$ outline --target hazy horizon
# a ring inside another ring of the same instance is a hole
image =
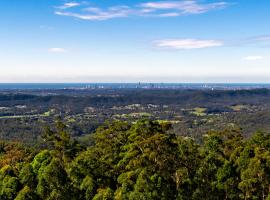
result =
[[[270,1],[242,0],[167,0],[153,1],[149,0],[129,1],[113,0],[109,1],[85,0],[61,0],[41,1],[31,0],[26,1],[18,0],[2,0],[0,8],[1,25],[0,38],[0,82],[5,83],[68,83],[97,82],[124,83],[128,82],[185,83],[263,83],[270,82],[270,26],[266,26],[270,19],[269,7]]]

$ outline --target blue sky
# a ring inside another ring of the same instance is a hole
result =
[[[0,0],[0,82],[136,82],[140,81],[145,82],[269,82],[270,78],[270,0],[169,0],[157,1],[145,0],[141,1],[127,0],[88,0],[76,1],[54,0]]]

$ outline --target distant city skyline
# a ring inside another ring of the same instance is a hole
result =
[[[134,82],[197,83],[270,83],[270,77],[270,11],[270,0],[205,0],[166,0],[158,1],[144,0],[138,1],[124,0],[83,0],[79,1],[55,0],[1,0],[0,5],[0,23],[1,27],[0,36],[0,82],[35,83],[48,82],[58,83],[69,82],[116,82],[123,83]]]

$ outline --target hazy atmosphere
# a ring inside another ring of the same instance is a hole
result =
[[[141,81],[146,82],[269,82],[270,74],[270,28],[269,24],[270,16],[270,0],[228,0],[220,1],[216,0],[136,1],[128,0],[124,1],[116,0],[67,1],[61,0],[1,0],[0,5],[0,45],[0,82],[137,82]]]
[[[0,200],[270,200],[270,0],[0,0]]]

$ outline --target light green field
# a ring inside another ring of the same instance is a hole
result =
[[[206,108],[198,107],[196,107],[196,109],[195,107],[191,113],[196,115],[199,116],[206,116],[206,112],[205,114]]]
[[[41,117],[49,117],[51,115],[51,111],[48,111],[42,114],[25,115],[21,115],[5,116],[0,116],[0,119],[11,119],[22,118],[26,118]]]
[[[231,106],[231,110],[232,109],[235,111],[240,111],[244,109],[248,109],[250,107],[247,105],[234,105],[236,106]]]

